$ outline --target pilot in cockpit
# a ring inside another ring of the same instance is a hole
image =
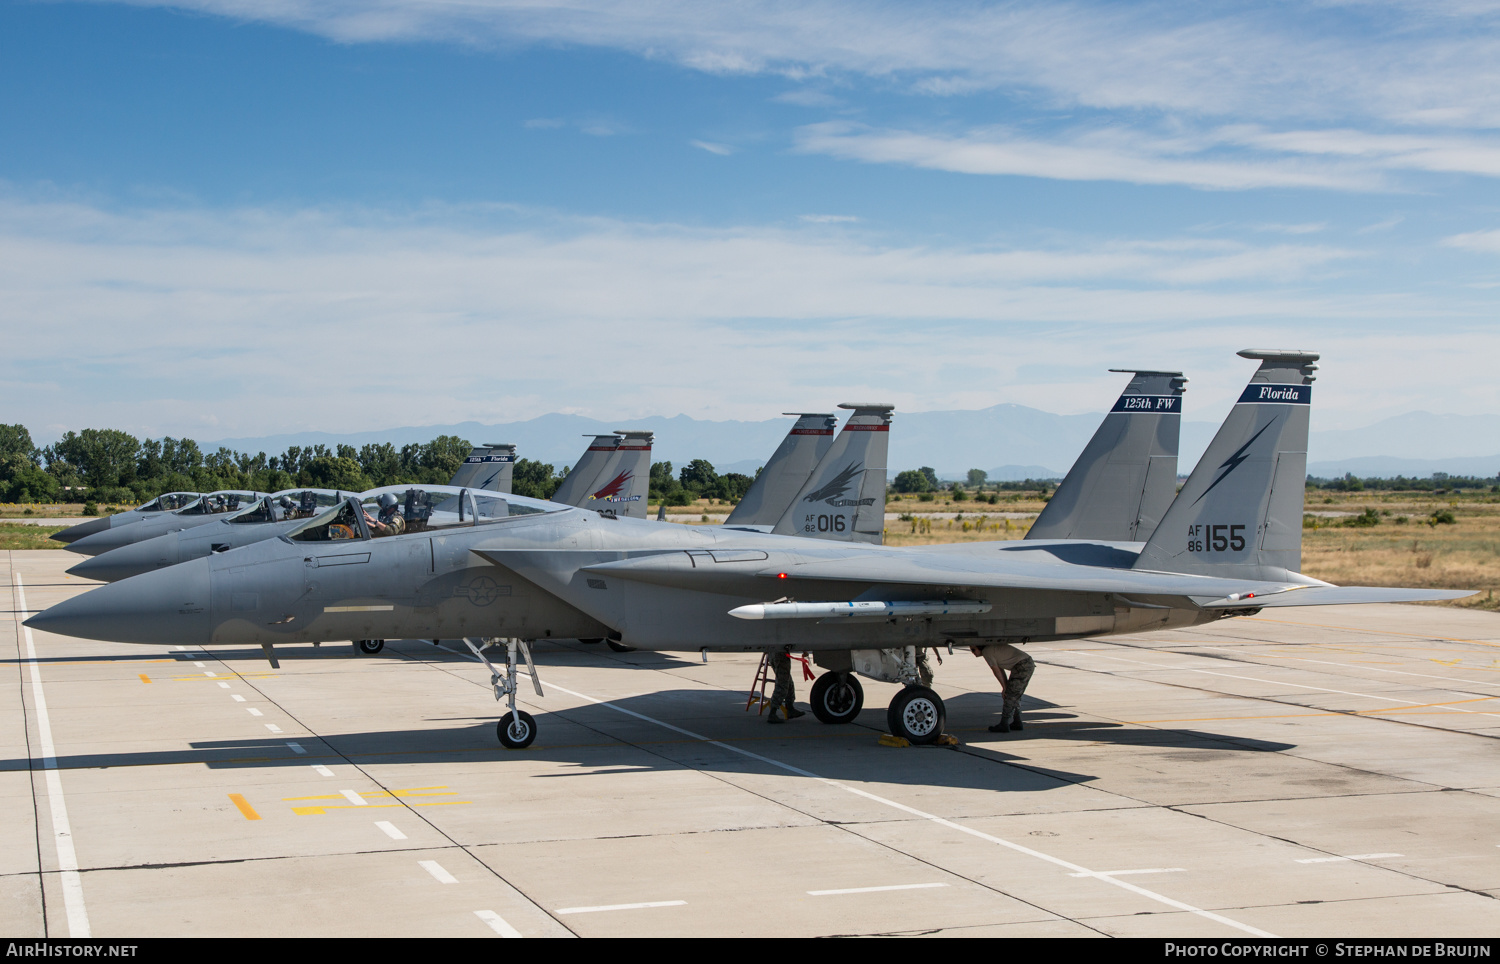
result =
[[[380,496],[378,517],[371,517],[367,511],[365,517],[373,537],[377,538],[402,534],[405,530],[405,521],[400,511],[400,501],[394,493],[387,492]]]

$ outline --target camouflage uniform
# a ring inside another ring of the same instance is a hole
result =
[[[994,644],[982,647],[981,654],[1002,686],[1003,698],[1001,725],[1019,724],[1019,706],[1027,685],[1035,670],[1035,662],[1030,656],[1008,644]]]
[[[379,524],[385,528],[374,533],[378,537],[382,537],[398,535],[402,534],[405,530],[405,522],[403,517],[398,511],[388,519],[380,519]]]
[[[775,685],[769,705],[768,723],[780,723],[784,720],[804,715],[803,711],[798,711],[794,706],[795,690],[789,653],[785,650],[769,653],[770,665],[775,677]]]

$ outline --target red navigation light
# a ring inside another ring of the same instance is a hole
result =
[[[777,579],[784,579],[788,578],[787,574],[784,572],[777,574]]]

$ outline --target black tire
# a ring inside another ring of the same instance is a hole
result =
[[[946,711],[942,699],[932,690],[921,686],[911,686],[901,690],[888,706],[887,721],[892,734],[904,738],[914,744],[932,744],[944,733],[946,722]]]
[[[813,684],[809,697],[813,713],[821,723],[836,724],[852,722],[862,710],[864,697],[862,686],[857,678],[851,673],[830,671],[819,677]]]
[[[596,645],[600,643],[605,642],[605,638],[581,638],[577,641],[584,644]]]
[[[524,749],[534,741],[537,731],[536,725],[530,714],[524,711],[517,711],[513,713],[508,713],[500,719],[497,725],[497,735],[501,744],[508,749]]]
[[[635,652],[634,648],[612,640],[606,640],[607,644],[610,649],[617,653]]]
[[[383,650],[385,644],[385,640],[381,639],[356,640],[356,647],[361,654],[368,655],[372,655],[377,654]]]

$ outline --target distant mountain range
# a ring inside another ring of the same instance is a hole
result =
[[[208,451],[221,446],[241,451],[278,454],[290,446],[426,442],[439,435],[457,435],[475,443],[514,442],[521,457],[569,467],[583,451],[585,437],[620,429],[648,429],[657,433],[653,459],[672,461],[678,468],[694,458],[706,458],[721,472],[753,473],[780,443],[791,423],[786,417],[757,421],[708,421],[684,415],[603,421],[576,415],[548,414],[527,421],[487,424],[472,421],[448,425],[412,426],[349,434],[309,432],[254,438],[230,438],[199,443]],[[969,468],[984,468],[992,480],[1061,477],[1099,425],[1102,414],[1058,415],[1011,403],[979,410],[897,413],[891,430],[891,473],[928,464],[943,478],[962,478]],[[1500,415],[1439,415],[1414,411],[1359,429],[1312,431],[1309,473],[1316,476],[1430,476],[1433,472],[1485,476],[1500,474],[1500,440]],[[1188,472],[1211,440],[1218,423],[1185,420],[1182,427],[1181,472]]]

